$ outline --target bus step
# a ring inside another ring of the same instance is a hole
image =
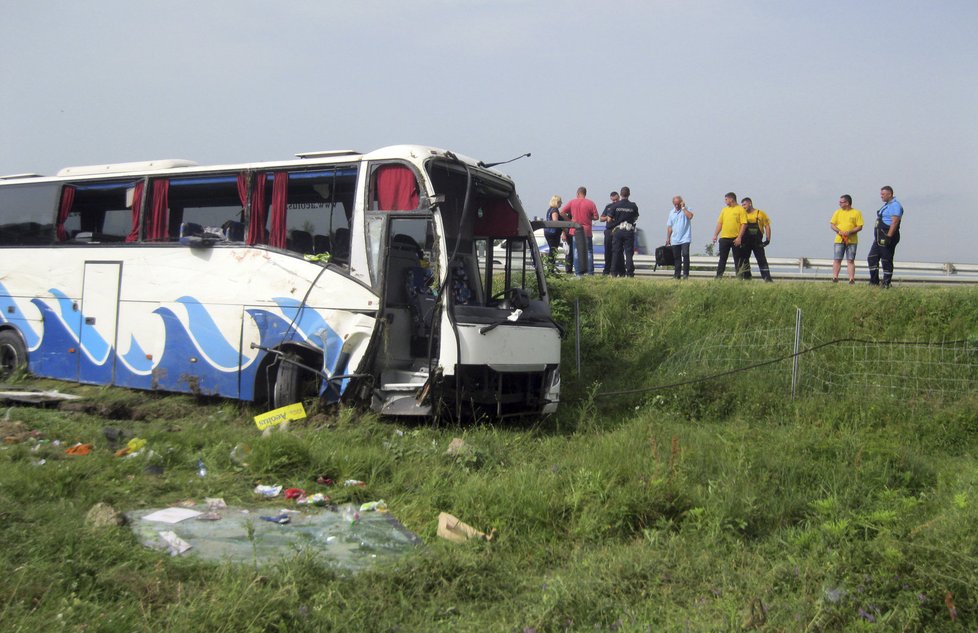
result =
[[[384,370],[381,376],[381,390],[386,391],[415,391],[419,389],[424,385],[428,378],[428,371]]]

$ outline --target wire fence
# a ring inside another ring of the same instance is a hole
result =
[[[695,341],[671,354],[657,369],[652,378],[655,386],[604,393],[603,396],[652,392],[683,385],[727,379],[736,374],[747,374],[772,390],[778,390],[787,397],[816,393],[830,393],[837,396],[875,391],[896,398],[910,398],[916,396],[954,396],[978,389],[978,340],[872,340],[852,338],[829,338],[803,329],[800,311],[795,326],[715,334]]]

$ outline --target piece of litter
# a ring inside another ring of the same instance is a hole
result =
[[[257,485],[254,490],[254,493],[261,496],[272,497],[276,497],[282,492],[282,486],[278,485]]]
[[[495,537],[496,531],[492,530],[487,534],[476,529],[450,514],[443,512],[439,514],[438,521],[437,536],[454,542],[459,543],[475,538],[490,541]]]
[[[165,509],[159,510],[143,517],[143,520],[157,522],[173,524],[198,516],[201,512],[187,508],[171,507]]]
[[[290,523],[291,519],[288,514],[281,514],[275,517],[269,516],[260,516],[261,520],[279,524],[280,525],[284,525]]]
[[[378,501],[367,502],[361,505],[359,509],[360,512],[367,512],[371,511],[386,512],[387,510],[387,503],[382,499]]]
[[[205,498],[204,501],[209,510],[214,510],[223,509],[227,508],[227,504],[223,498]]]
[[[361,487],[365,487],[366,483],[364,481],[352,479],[348,479],[343,482],[344,487],[351,487],[356,486]]]
[[[523,313],[522,309],[515,309],[507,318],[508,321],[513,322],[517,321]]]
[[[158,534],[167,546],[171,556],[176,556],[182,554],[191,549],[192,546],[171,531],[160,531]]]

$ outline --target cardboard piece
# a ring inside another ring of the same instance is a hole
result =
[[[437,536],[457,543],[461,543],[474,538],[490,541],[495,537],[496,532],[493,528],[488,535],[463,522],[456,517],[448,513],[443,512],[439,514],[438,521]]]

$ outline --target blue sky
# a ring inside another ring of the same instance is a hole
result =
[[[296,0],[286,3],[240,1],[137,3],[106,0],[96,3],[2,2],[0,92],[0,173],[53,172],[67,165],[179,157],[210,163],[281,159],[300,151],[343,148],[366,150],[403,142],[441,146],[491,162],[531,151],[533,157],[508,165],[529,215],[542,214],[552,193],[569,198],[580,183],[603,205],[610,190],[630,185],[652,243],[659,242],[672,195],[683,194],[694,211],[694,251],[708,241],[726,190],[749,196],[773,218],[772,255],[831,257],[828,221],[840,194],[849,193],[871,223],[883,184],[891,184],[908,210],[897,260],[978,262],[973,242],[978,231],[978,105],[978,1],[864,3],[684,0],[629,2],[415,0],[411,2]]]

